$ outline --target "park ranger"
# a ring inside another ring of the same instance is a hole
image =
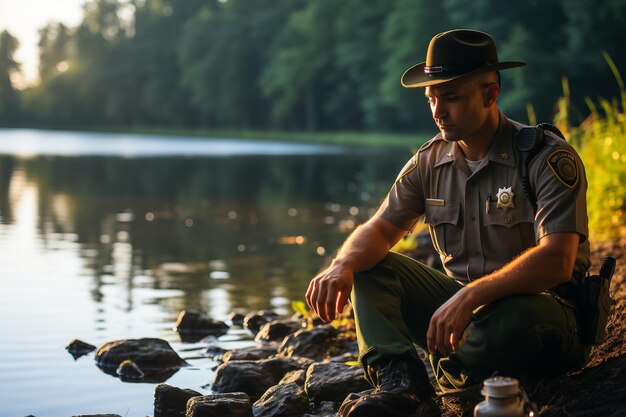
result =
[[[461,29],[438,34],[430,41],[425,62],[410,67],[400,79],[404,88],[422,88],[440,132],[421,147],[401,171],[376,214],[351,234],[328,267],[311,280],[306,296],[308,304],[325,322],[334,319],[350,298],[355,315],[361,363],[374,390],[347,398],[338,414],[344,416],[422,416],[439,415],[427,373],[416,352],[415,344],[427,352],[440,390],[462,388],[496,372],[507,375],[552,375],[584,366],[590,350],[580,337],[573,304],[551,290],[565,286],[576,274],[584,274],[590,264],[585,194],[587,186],[583,164],[574,149],[556,134],[542,129],[535,129],[543,142],[531,160],[516,145],[517,134],[524,126],[507,118],[496,105],[500,90],[500,70],[523,66],[523,61],[499,62],[494,41],[487,33]],[[434,247],[440,255],[445,274],[391,251],[392,247],[421,219],[428,225]]]

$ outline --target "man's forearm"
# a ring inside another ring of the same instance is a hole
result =
[[[383,220],[377,220],[372,220],[360,226],[352,233],[339,250],[333,262],[334,265],[346,268],[354,272],[360,272],[368,270],[372,268],[384,258],[399,238],[394,233],[400,234],[405,233],[399,229],[396,231],[382,230],[379,223]]]
[[[476,307],[489,303],[510,295],[521,294],[535,294],[546,290],[569,280],[572,274],[579,239],[577,234],[561,234],[562,236],[553,237],[551,242],[531,248],[502,268],[478,280],[469,283],[466,287],[468,294],[471,298],[471,303]]]

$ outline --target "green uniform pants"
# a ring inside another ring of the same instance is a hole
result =
[[[549,376],[582,367],[588,358],[589,350],[581,341],[572,305],[547,293],[506,297],[476,311],[466,331],[467,338],[458,351],[446,357],[430,355],[430,361],[440,389],[462,388],[490,376],[495,372],[509,376]],[[431,316],[446,301],[463,286],[459,282],[406,256],[390,252],[383,261],[369,271],[355,274],[353,290],[351,296],[356,323],[361,362],[369,380],[372,364],[381,359],[396,356],[416,354],[415,344],[427,352],[426,335]]]

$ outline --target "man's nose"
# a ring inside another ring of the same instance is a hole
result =
[[[445,107],[442,102],[442,101],[438,100],[434,100],[436,101],[432,104],[432,109],[433,118],[439,119],[445,116]]]

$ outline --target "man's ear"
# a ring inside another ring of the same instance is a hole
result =
[[[490,107],[496,103],[498,98],[500,89],[497,83],[491,83],[486,87],[485,87],[483,99],[483,103],[485,107]]]

